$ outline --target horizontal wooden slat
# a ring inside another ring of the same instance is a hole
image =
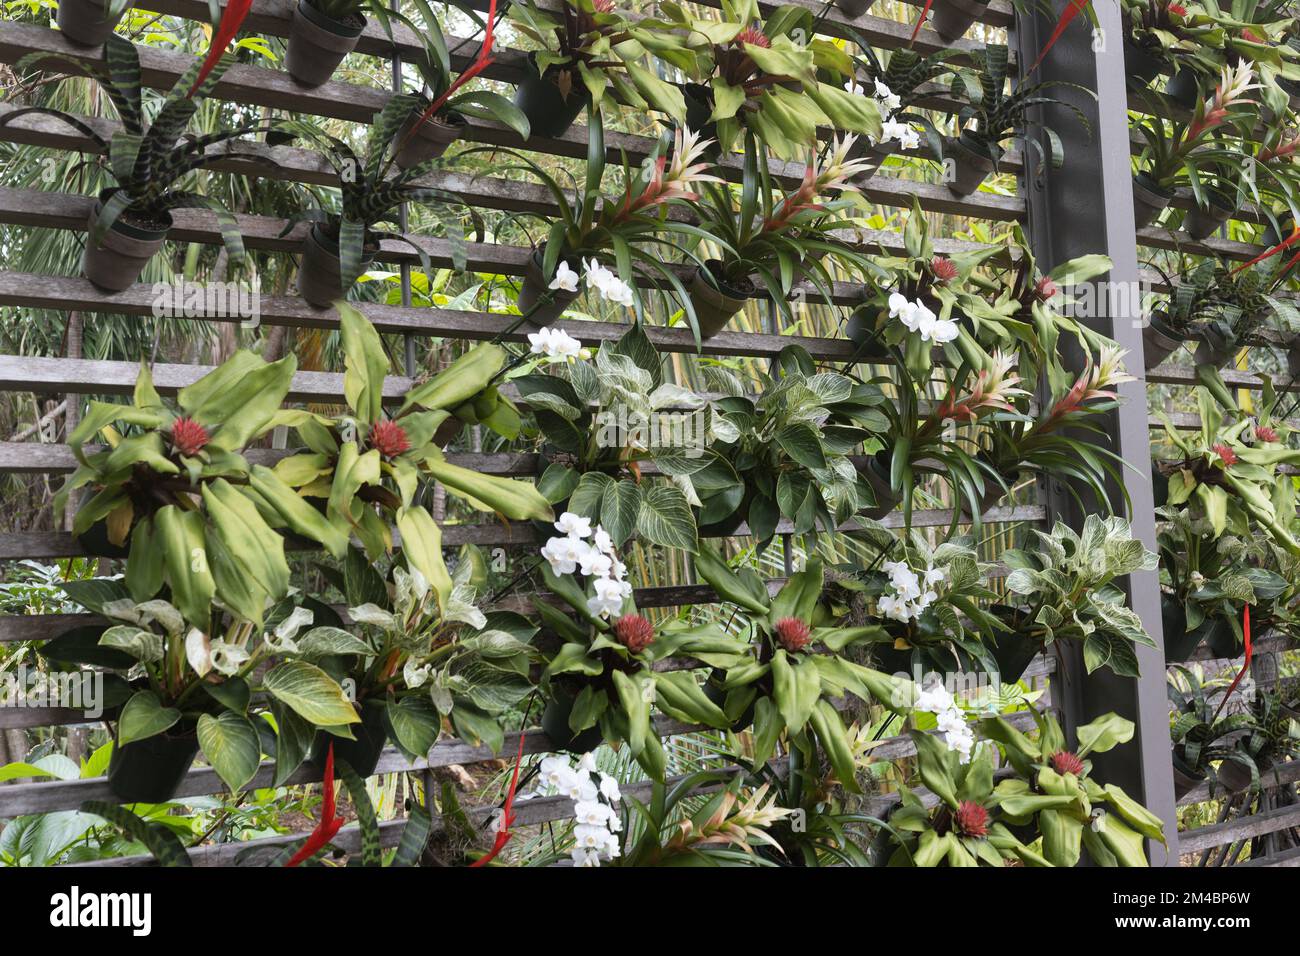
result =
[[[1289,805],[1231,819],[1224,822],[1183,832],[1179,836],[1179,848],[1182,853],[1197,852],[1241,840],[1258,837],[1284,829],[1300,826],[1300,805]]]
[[[139,283],[120,293],[103,293],[85,279],[0,271],[0,305],[143,316],[152,315],[157,296],[152,285]],[[496,339],[509,327],[518,323],[519,315],[356,302],[355,306],[382,332],[485,341]],[[817,361],[852,361],[858,349],[847,339],[723,331],[702,343],[700,354],[729,356],[734,355],[773,358],[788,346],[803,346]],[[338,329],[339,318],[335,308],[317,309],[295,295],[263,295],[258,297],[258,320],[265,325],[304,328]],[[631,323],[562,319],[546,323],[553,328],[560,328],[589,345],[616,341],[629,330]],[[695,353],[697,346],[689,327],[644,326],[648,337],[662,352]],[[523,343],[537,324],[529,322],[502,338],[506,341]],[[212,321],[241,322],[239,315],[212,315]]]
[[[1273,770],[1261,775],[1261,786],[1267,789],[1293,784],[1300,780],[1300,761],[1291,761]],[[1187,806],[1223,796],[1233,792],[1221,785],[1216,785],[1212,792],[1207,780],[1188,791],[1178,802],[1178,806]]]

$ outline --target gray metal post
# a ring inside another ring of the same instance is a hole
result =
[[[1079,107],[1089,119],[1091,136],[1065,108],[1053,107],[1043,110],[1043,120],[1060,134],[1065,148],[1064,167],[1035,173],[1033,151],[1025,150],[1029,234],[1038,263],[1046,270],[1059,262],[1088,253],[1106,253],[1114,263],[1108,282],[1135,288],[1139,274],[1133,214],[1125,63],[1118,3],[1093,4],[1100,22],[1095,37],[1085,17],[1078,17],[1053,48],[1033,79],[1073,82],[1098,93],[1095,102],[1081,92],[1061,86],[1048,92]],[[1104,670],[1085,677],[1080,654],[1067,655],[1061,688],[1068,726],[1073,727],[1112,710],[1136,722],[1136,740],[1094,760],[1098,777],[1121,786],[1165,821],[1169,852],[1163,859],[1158,844],[1149,848],[1153,864],[1179,865],[1158,577],[1155,571],[1132,575],[1126,587],[1133,606],[1158,647],[1137,649],[1142,676],[1136,680],[1118,678]],[[1124,474],[1132,506],[1133,535],[1155,550],[1154,503],[1148,468],[1150,452],[1141,316],[1127,312],[1134,297],[1123,297],[1117,303],[1099,295],[1103,314],[1089,324],[1128,351],[1127,369],[1138,379],[1119,388],[1123,403],[1107,422],[1113,450],[1134,466]],[[1034,19],[1018,16],[1021,64],[1031,65],[1056,22],[1041,15]],[[1056,494],[1063,521],[1079,520]],[[1058,12],[1069,0],[1057,0]]]

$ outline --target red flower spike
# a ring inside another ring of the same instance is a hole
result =
[[[433,101],[394,150],[394,156],[415,133],[416,129],[429,119],[435,116],[458,90],[481,73],[495,61],[491,54],[494,41],[494,30],[497,0],[490,0],[483,42],[475,59],[449,86],[447,90]]]
[[[613,630],[616,638],[633,654],[641,654],[654,640],[654,630],[650,622],[638,614],[628,614],[619,618],[613,625]]]
[[[183,456],[192,457],[198,454],[210,440],[210,436],[200,424],[189,418],[181,417],[174,421],[171,432],[171,444],[176,451]]]
[[[403,428],[395,422],[388,420],[381,420],[371,427],[369,438],[371,447],[379,451],[383,457],[392,458],[409,450],[411,446],[408,438]]]
[[[1300,240],[1300,222],[1293,226],[1292,234],[1275,246],[1233,269],[1229,274],[1233,275],[1281,252]],[[1288,263],[1283,268],[1284,270],[1300,258],[1300,253]]]
[[[1253,654],[1249,609],[1249,605],[1244,605],[1243,610],[1243,623],[1244,657],[1243,666],[1229,686],[1214,715],[1211,724],[1215,723],[1224,707],[1250,668]]]
[[[1031,66],[1026,70],[1024,75],[1028,76],[1034,72],[1072,21],[1090,6],[1091,0],[1070,0],[1069,6],[1063,11],[1046,43]]]
[[[930,269],[936,281],[946,283],[958,277],[958,269],[948,258],[941,256],[936,256],[931,260]]]
[[[299,850],[290,860],[285,863],[285,867],[295,867],[310,859],[333,839],[344,823],[343,819],[336,816],[336,799],[334,781],[334,746],[331,740],[327,754],[323,777],[323,801],[320,821]]]
[[[1046,301],[1058,294],[1059,288],[1055,282],[1049,277],[1044,276],[1036,282],[1035,291],[1036,296],[1042,301]]]
[[[909,46],[914,42],[922,25],[926,22],[933,0],[925,0],[924,6],[916,23],[912,34],[909,40]]]
[[[1222,461],[1225,469],[1234,465],[1239,461],[1237,454],[1229,447],[1221,443],[1217,443],[1212,446],[1213,451],[1216,452]]]
[[[520,768],[522,761],[525,735],[520,734],[518,752],[510,786],[502,809],[501,824],[497,831],[494,845],[488,853],[471,863],[470,868],[484,867],[499,854],[508,842],[512,835],[511,829],[516,819],[513,809],[513,805],[518,785]]]
[[[775,625],[775,632],[778,640],[788,653],[795,653],[803,649],[810,640],[811,630],[808,624],[796,618],[784,618],[777,621]]]
[[[1084,769],[1083,761],[1074,753],[1067,751],[1059,751],[1051,756],[1050,761],[1053,769],[1060,774],[1073,774],[1077,777],[1083,773]]]
[[[982,806],[972,801],[961,801],[954,817],[954,822],[957,830],[962,836],[971,837],[983,837],[987,836],[988,816],[988,811]]]
[[[769,38],[757,27],[750,26],[739,32],[732,42],[736,48],[743,48],[743,44],[749,44],[764,48],[770,48],[771,42]]]
[[[1255,436],[1257,440],[1269,443],[1278,442],[1279,438],[1277,433],[1273,428],[1265,426],[1257,426],[1255,430]]]
[[[186,95],[187,99],[193,96],[215,67],[231,43],[251,10],[252,0],[230,0],[219,21],[207,53],[194,83]]]
[[[1245,41],[1257,44],[1262,44],[1266,43],[1266,40],[1258,36],[1254,31],[1249,28],[1245,28],[1242,32],[1241,37]]]
[[[1167,10],[1170,14],[1174,14],[1181,17],[1185,17],[1187,14],[1186,8],[1177,3],[1171,3],[1167,6]]]

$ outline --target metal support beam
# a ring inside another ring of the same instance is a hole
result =
[[[1038,263],[1045,271],[1060,262],[1086,253],[1105,253],[1113,260],[1110,283],[1137,283],[1139,274],[1133,217],[1127,99],[1119,6],[1112,3],[1093,4],[1100,23],[1096,35],[1083,15],[1069,26],[1032,79],[1075,83],[1098,94],[1096,101],[1069,86],[1051,89],[1049,94],[1077,105],[1089,119],[1090,135],[1067,109],[1049,106],[1042,111],[1042,120],[1060,134],[1065,150],[1064,166],[1037,172],[1026,149],[1025,188],[1029,210],[1028,231]],[[1136,680],[1115,677],[1108,670],[1085,675],[1080,653],[1068,654],[1060,681],[1068,730],[1112,710],[1136,722],[1136,740],[1094,760],[1097,777],[1118,784],[1164,820],[1169,854],[1156,845],[1148,847],[1153,864],[1178,865],[1178,846],[1173,787],[1158,572],[1141,572],[1130,577],[1126,587],[1133,607],[1158,647],[1137,649],[1142,676]],[[1147,414],[1147,388],[1143,371],[1142,316],[1121,311],[1131,299],[1123,297],[1115,311],[1102,295],[1103,314],[1088,323],[1128,351],[1128,370],[1138,379],[1119,388],[1123,404],[1106,422],[1113,449],[1134,467],[1125,474],[1134,536],[1155,551],[1154,502],[1147,464],[1150,454]],[[1032,64],[1057,20],[1040,15],[1036,18],[1018,16],[1020,63]],[[1064,494],[1053,494],[1061,518],[1074,524],[1083,519]],[[1055,0],[1058,13],[1069,0]]]

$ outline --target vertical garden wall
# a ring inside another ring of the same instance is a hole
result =
[[[1192,238],[1184,227],[1203,182],[1179,178],[1164,225],[1136,225],[1133,169],[1152,160],[1137,119],[1189,115],[1133,74],[1134,6],[1030,14],[994,0],[967,26],[951,4],[894,3],[868,12],[812,3],[636,8],[577,0],[516,4],[487,31],[488,9],[370,8],[358,34],[286,0],[229,3],[207,31],[207,3],[167,0],[127,13],[107,46],[75,44],[43,8],[0,24],[7,91],[0,126],[11,167],[0,192],[6,342],[0,376],[16,418],[0,457],[15,503],[0,561],[61,567],[62,593],[0,617],[0,648],[43,674],[94,674],[104,714],[67,702],[0,708],[6,743],[0,821],[82,809],[96,816],[74,838],[119,826],[160,859],[177,859],[174,842],[113,810],[233,793],[275,793],[341,774],[353,804],[376,800],[381,815],[330,835],[348,853],[369,855],[372,832],[404,862],[461,837],[440,862],[469,861],[493,845],[490,820],[511,822],[495,860],[657,863],[687,853],[727,862],[1117,864],[1233,863],[1294,862],[1297,807],[1286,699],[1279,695],[1264,757],[1258,701],[1288,686],[1290,530],[1296,525],[1288,452],[1259,453],[1274,391],[1260,379],[1289,342],[1269,328],[1220,334],[1220,312],[1201,309],[1172,338],[1208,338],[1235,362],[1155,356],[1136,287],[1164,296],[1193,280],[1192,256],[1244,263],[1284,241],[1289,186],[1243,199],[1223,237]],[[271,837],[185,842],[195,864],[285,861],[306,835],[287,826]],[[605,773],[652,808],[632,839],[582,843],[618,812],[594,790]],[[1192,760],[1170,717],[1168,660],[1201,665],[1172,675],[1217,747]],[[1170,563],[1240,537],[1212,596]],[[1195,102],[1214,97],[1217,68],[1200,33],[1160,66],[1200,70]],[[1256,699],[1212,680],[1243,667],[1241,611],[1255,607]],[[48,759],[72,740],[64,725],[117,741],[77,765]],[[1258,134],[1259,98],[1225,107],[1239,144]],[[753,829],[731,844],[708,841],[722,820]],[[1222,625],[1211,651],[1185,609]],[[361,778],[399,774],[405,802]],[[104,79],[63,78],[70,57]],[[1167,536],[1195,519],[1196,548]],[[560,849],[529,836],[555,821]],[[1289,316],[1284,282],[1266,293]],[[664,781],[688,784],[663,808]]]

